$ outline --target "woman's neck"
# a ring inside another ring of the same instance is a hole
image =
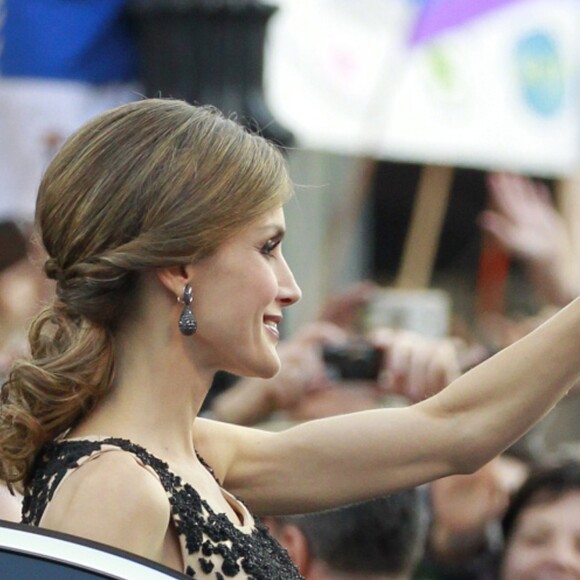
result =
[[[146,447],[152,452],[161,456],[184,457],[194,453],[192,438],[193,424],[213,379],[213,373],[209,370],[201,372],[180,337],[163,342],[155,338],[164,335],[157,332],[139,333],[132,328],[132,332],[118,333],[115,338],[115,376],[111,391],[83,421],[74,429],[70,436],[107,435],[127,438]]]

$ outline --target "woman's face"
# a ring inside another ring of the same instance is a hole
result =
[[[243,376],[271,377],[279,371],[280,362],[276,349],[279,338],[278,324],[281,322],[284,308],[297,302],[302,294],[283,256],[281,245],[285,230],[284,211],[280,208],[258,219],[222,245],[215,254],[194,266],[192,281],[194,300],[192,307],[198,322],[198,329],[192,345],[197,354],[202,357],[202,364]]]
[[[580,491],[570,491],[556,500],[527,507],[520,514],[505,553],[502,569],[502,580],[580,580]]]

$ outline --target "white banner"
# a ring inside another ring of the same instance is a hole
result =
[[[356,0],[286,0],[272,22],[266,56],[266,95],[274,116],[296,134],[300,146],[342,153],[415,162],[511,170],[535,174],[564,175],[576,170],[580,151],[580,34],[580,2],[576,0],[486,0],[434,0]],[[471,5],[473,13],[411,41],[419,23],[424,25],[428,7],[441,11]]]

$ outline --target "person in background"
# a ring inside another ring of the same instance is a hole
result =
[[[562,580],[578,580],[580,576],[580,462],[576,459],[570,459],[559,465],[535,469],[512,499],[503,519],[503,529],[505,545],[501,559],[499,576],[501,580],[534,580],[539,579]]]
[[[434,507],[433,522],[439,521],[440,538],[433,538],[433,524],[426,550],[428,557],[415,576],[416,580],[575,580],[580,579],[580,463],[576,454],[565,458],[544,457],[527,465],[528,471],[522,480],[522,471],[515,480],[512,476],[511,487],[495,510],[490,510],[489,493],[481,489],[484,477],[489,479],[490,473],[467,476],[454,476],[431,484],[431,503]],[[460,513],[461,501],[457,496],[467,499],[471,496],[472,505],[463,504],[464,513]],[[465,487],[472,484],[477,488],[469,493]],[[438,490],[436,485],[451,480]],[[466,481],[454,481],[461,477]]]
[[[502,545],[501,521],[512,495],[521,485],[527,476],[532,459],[517,458],[510,449],[472,474],[449,476],[430,483],[428,495],[431,519],[424,557],[414,575],[414,580],[496,580],[494,574],[494,564]]]
[[[27,327],[33,317],[40,309],[42,304],[53,291],[53,285],[47,282],[37,262],[38,256],[33,253],[37,246],[31,243],[27,236],[14,220],[0,221],[0,378],[5,379],[14,360],[26,354],[28,350],[26,335]]]
[[[309,580],[411,580],[413,571],[423,552],[428,519],[428,512],[421,489],[414,488],[393,493],[385,497],[329,511],[293,516],[267,518],[266,522],[272,533],[287,550],[303,576]]]

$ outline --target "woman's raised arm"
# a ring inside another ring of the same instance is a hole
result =
[[[194,436],[202,454],[207,453],[227,488],[243,497],[256,513],[277,514],[321,509],[385,494],[395,489],[414,485],[454,473],[468,473],[477,469],[519,438],[557,403],[580,377],[580,298],[533,332],[459,378],[438,394],[418,404],[404,408],[369,411],[308,422],[279,433],[270,433],[207,421],[199,421]]]

